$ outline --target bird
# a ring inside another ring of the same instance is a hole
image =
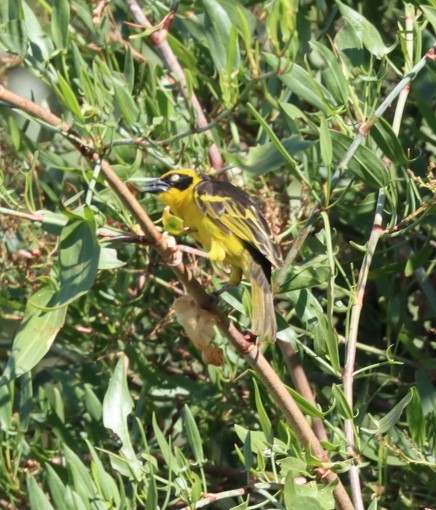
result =
[[[254,201],[246,192],[226,181],[218,180],[192,169],[183,168],[169,171],[160,177],[148,180],[141,188],[143,192],[156,194],[165,205],[169,206],[170,214],[182,220],[185,231],[206,251],[210,260],[230,265],[231,272],[228,286],[239,285],[243,275],[251,284],[252,308],[252,321],[251,330],[253,334],[266,340],[275,341],[277,326],[271,284],[271,274],[273,267],[278,268],[282,266],[283,261],[279,245],[262,213]]]

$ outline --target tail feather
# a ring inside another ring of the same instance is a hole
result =
[[[269,277],[265,273],[264,269],[261,264],[254,260],[252,260],[249,265],[247,277],[250,279],[252,288],[252,330],[253,334],[263,337],[271,341],[275,341],[277,330],[277,326],[272,292]]]

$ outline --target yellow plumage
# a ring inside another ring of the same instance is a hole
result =
[[[226,182],[214,180],[198,174],[190,169],[169,171],[160,178],[149,181],[144,187],[144,191],[158,194],[163,203],[169,206],[172,214],[183,220],[183,224],[192,238],[202,246],[212,260],[230,265],[232,269],[230,284],[235,285],[239,283],[243,274],[252,284],[252,332],[256,334],[274,341],[277,329],[270,281],[272,265],[278,267],[283,263],[279,248],[265,220],[256,205],[245,192]]]

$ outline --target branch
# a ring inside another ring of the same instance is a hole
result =
[[[180,85],[181,92],[187,103],[191,105],[197,116],[198,127],[203,128],[207,126],[208,122],[198,99],[194,92],[190,92],[188,88],[186,76],[183,69],[178,61],[167,40],[169,26],[173,20],[175,13],[171,11],[166,17],[162,28],[153,32],[150,36],[150,39],[168,69],[177,79]],[[125,0],[130,9],[137,23],[147,30],[154,27],[142,11],[136,0]],[[220,152],[214,141],[212,132],[208,129],[204,132],[212,142],[209,148],[209,155],[213,168],[217,170],[221,169],[224,165]]]
[[[214,302],[182,262],[170,266],[173,271],[188,293],[193,297],[200,307],[211,310],[217,315],[219,330],[246,360],[266,387],[270,394],[303,445],[311,454],[318,458],[321,463],[325,464],[326,473],[321,478],[322,483],[337,483],[334,493],[338,506],[341,510],[353,510],[353,506],[349,497],[337,474],[329,469],[330,462],[327,454],[320,442],[310,427],[303,414],[281,380],[261,352],[256,344],[248,341],[244,337],[230,321],[215,307]],[[172,261],[175,248],[169,248],[166,237],[158,231],[145,211],[124,183],[114,171],[109,163],[100,157],[91,140],[83,139],[58,117],[49,111],[26,99],[0,86],[0,99],[22,110],[62,131],[75,145],[81,153],[93,163],[99,161],[101,165],[101,171],[113,191],[120,199],[141,227],[148,241],[158,252],[165,262]]]

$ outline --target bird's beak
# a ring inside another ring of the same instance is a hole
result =
[[[165,181],[162,179],[159,178],[155,179],[151,179],[145,183],[139,188],[143,192],[157,194],[162,193],[166,191],[170,188],[169,184]]]

